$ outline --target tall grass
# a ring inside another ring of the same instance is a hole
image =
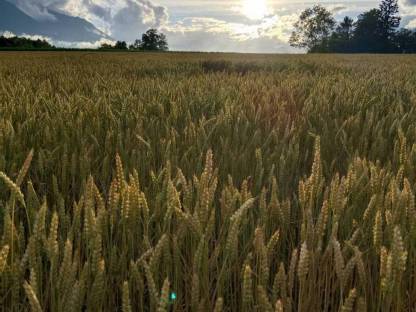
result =
[[[415,206],[416,170],[416,58],[409,56],[270,56],[175,54],[1,53],[0,65],[0,306],[7,311],[221,311],[411,311],[416,307],[416,211]]]

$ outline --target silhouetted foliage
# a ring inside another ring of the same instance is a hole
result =
[[[397,30],[400,26],[399,6],[397,0],[383,0],[377,8],[372,9],[359,15],[355,23],[350,17],[346,17],[337,25],[330,11],[321,6],[315,6],[302,12],[298,20],[294,25],[295,29],[290,39],[290,44],[294,47],[305,48],[311,53],[415,53],[416,35],[414,31],[403,29]]]
[[[124,50],[128,49],[127,48],[127,43],[124,41],[117,41],[115,45],[115,49]]]
[[[394,43],[398,50],[402,52],[403,53],[416,53],[416,32],[406,29],[402,28],[404,29],[401,29],[395,34],[394,39]]]
[[[379,8],[380,12],[379,20],[381,35],[384,40],[391,40],[400,24],[401,18],[398,14],[399,12],[399,8],[397,0],[383,0],[381,3]]]
[[[350,17],[346,16],[342,22],[337,26],[335,31],[331,35],[326,44],[327,46],[327,51],[340,52],[351,52],[348,43],[352,38],[353,34],[354,25],[354,21]]]
[[[133,44],[132,43],[129,47],[129,50],[140,50],[141,39],[140,41],[140,39],[136,39]]]
[[[147,32],[142,35],[142,39],[141,40],[137,39],[132,45],[130,45],[129,49],[133,50],[152,51],[167,51],[168,49],[168,43],[166,37],[163,33],[158,32],[158,30],[154,29],[149,29]]]
[[[22,37],[16,37],[18,36],[10,37],[0,36],[0,48],[9,48],[30,49],[50,49],[55,47],[53,46],[45,40],[39,40],[41,39],[34,40]]]
[[[114,49],[114,46],[110,44],[106,43],[102,43],[99,49],[104,50]]]
[[[328,38],[335,26],[336,22],[331,13],[323,7],[319,5],[315,5],[313,8],[309,8],[303,11],[300,16],[298,21],[294,25],[295,29],[292,34],[290,40],[290,44],[295,47],[304,48],[311,50],[321,45]],[[320,48],[323,49],[322,45]]]
[[[355,23],[354,38],[351,42],[353,46],[353,51],[361,53],[369,52],[371,53],[382,52],[383,47],[384,43],[382,41],[382,30],[379,23],[381,16],[381,11],[377,9],[373,9],[369,11],[362,13],[358,18],[357,22]]]
[[[124,41],[118,41],[114,44],[116,45],[112,45],[107,43],[103,43],[100,47],[99,49],[104,50],[127,50],[127,43]]]
[[[337,34],[339,34],[343,39],[347,40],[351,39],[351,38],[353,34],[353,29],[354,23],[353,19],[347,16],[344,19],[336,29]]]

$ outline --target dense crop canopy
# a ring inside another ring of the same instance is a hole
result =
[[[96,311],[388,311],[411,311],[416,305],[416,215],[414,195],[416,191],[416,58],[404,56],[267,56],[188,54],[142,54],[80,53],[1,53],[0,61],[0,305],[9,311]]]

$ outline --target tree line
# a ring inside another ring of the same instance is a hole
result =
[[[119,50],[142,51],[168,51],[168,44],[166,36],[162,33],[155,29],[150,29],[145,33],[143,34],[141,39],[135,40],[129,47],[125,41],[118,41],[114,44],[105,43],[100,46],[99,50]],[[38,39],[34,40],[28,38],[15,36],[11,37],[5,37],[4,35],[0,37],[0,48],[11,49],[58,49],[47,41]]]
[[[12,37],[6,37],[3,35],[1,36],[0,37],[0,48],[9,48],[30,49],[51,49],[55,48],[54,46],[49,43],[45,40],[41,40],[41,39],[34,40],[27,38],[14,36]]]
[[[100,48],[102,50],[113,50],[111,49],[120,50],[145,51],[168,51],[168,44],[166,36],[162,33],[155,29],[150,29],[145,33],[143,34],[141,39],[136,39],[133,44],[129,45],[129,47],[125,41],[117,41],[114,45],[108,44],[102,44]]]
[[[332,13],[324,7],[320,5],[316,5],[303,11],[294,25],[294,30],[289,41],[290,45],[294,47],[305,49],[310,53],[416,53],[416,31],[400,27],[401,18],[399,14],[399,6],[397,0],[383,0],[378,7],[362,13],[358,17],[355,21],[347,15],[339,24],[335,19]]]

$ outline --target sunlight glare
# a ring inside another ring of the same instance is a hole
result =
[[[257,20],[261,19],[267,15],[268,8],[267,7],[267,0],[241,0],[243,1],[242,6],[242,13],[247,17],[254,20]]]

